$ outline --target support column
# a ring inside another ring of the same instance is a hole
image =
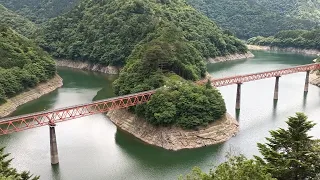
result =
[[[306,72],[306,76],[305,83],[304,92],[308,92],[309,85],[309,81],[310,71],[308,71]]]
[[[278,100],[279,88],[279,80],[280,76],[277,76],[276,79],[275,83],[274,96],[274,100]]]
[[[236,101],[236,110],[240,110],[241,98],[241,87],[242,83],[238,83],[240,84],[237,84],[237,88]]]
[[[58,151],[57,144],[55,129],[55,125],[56,126],[54,123],[50,123],[49,125],[50,135],[50,146],[51,160],[51,164],[54,165],[59,163]]]

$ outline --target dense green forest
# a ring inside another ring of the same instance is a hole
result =
[[[46,81],[54,76],[56,72],[55,64],[52,58],[32,41],[21,35],[16,32],[10,28],[4,25],[0,26],[0,102],[3,103],[5,99],[13,96],[29,88],[34,87],[37,83]]]
[[[228,160],[213,169],[208,173],[202,172],[200,168],[194,168],[192,172],[184,177],[181,177],[180,180],[184,179],[189,180],[302,180],[311,179],[318,180],[320,177],[320,141],[308,135],[310,131],[316,124],[308,120],[306,115],[302,113],[296,113],[296,116],[289,117],[287,121],[288,129],[279,128],[278,130],[270,131],[271,137],[266,138],[267,142],[263,144],[258,142],[258,148],[262,156],[254,156],[254,159],[248,159],[242,155],[236,156],[228,155]]]
[[[315,49],[320,50],[320,29],[316,29],[311,31],[303,30],[292,30],[282,31],[278,33],[273,36],[268,37],[264,37],[260,36],[251,38],[247,41],[249,45],[250,44],[255,45],[269,46],[285,48],[290,47],[304,49]]]
[[[320,0],[235,0],[188,0],[189,3],[216,22],[220,26],[225,29],[229,30],[240,38],[247,39],[256,36],[270,36],[282,30],[311,29],[320,24]]]
[[[70,12],[62,16],[53,19],[45,29],[44,40],[42,45],[44,49],[52,53],[55,57],[89,61],[106,65],[123,65],[137,44],[142,45],[151,41],[159,36],[164,27],[171,26],[176,26],[182,35],[182,39],[190,43],[193,47],[197,49],[202,57],[213,57],[240,52],[246,52],[246,47],[237,39],[229,34],[224,32],[210,20],[185,3],[183,0],[168,1],[150,0],[146,1],[138,0],[131,0],[127,1],[123,0],[107,1],[94,1],[84,0],[75,8]]]
[[[45,22],[46,21],[51,18],[56,17],[59,15],[68,11],[77,4],[80,0],[40,0],[42,1],[36,0],[0,0],[0,4],[1,4],[7,8],[14,11],[23,16],[34,22],[39,23]]]
[[[27,37],[31,37],[35,32],[37,29],[36,25],[32,22],[25,18],[17,14],[12,11],[7,9],[3,6],[0,3],[0,25],[4,24],[10,27],[19,33]]]

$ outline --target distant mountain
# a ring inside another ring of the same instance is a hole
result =
[[[234,33],[241,38],[248,38],[261,35],[262,36],[270,36],[282,30],[311,29],[320,24],[320,0],[188,0],[189,4],[190,4],[212,19],[223,28],[227,29]]]
[[[76,4],[77,5],[80,0],[0,0],[0,4],[4,5],[7,8],[14,11],[19,14],[29,19],[34,22],[39,23],[46,21],[50,18],[56,17],[61,14],[66,12],[73,8]]]
[[[12,11],[7,9],[3,6],[0,3],[0,25],[5,25],[10,27],[19,33],[25,36],[29,37],[33,35],[37,28],[35,24],[27,19],[17,14]]]

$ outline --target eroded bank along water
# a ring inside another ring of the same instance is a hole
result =
[[[250,157],[254,154],[258,154],[256,142],[264,142],[265,137],[269,135],[268,131],[280,127],[284,127],[286,118],[298,111],[306,112],[311,119],[320,124],[320,89],[312,85],[308,94],[304,95],[303,90],[305,73],[291,75],[280,77],[280,91],[278,104],[274,104],[273,99],[274,79],[269,79],[242,84],[242,108],[238,118],[240,125],[240,131],[238,135],[226,143],[204,148],[174,152],[164,150],[144,144],[124,132],[117,131],[116,127],[103,115],[95,115],[58,124],[56,128],[60,161],[60,165],[51,167],[50,163],[48,126],[3,136],[0,136],[0,144],[7,147],[6,151],[12,153],[13,165],[22,170],[29,170],[36,174],[41,175],[41,179],[47,180],[64,180],[75,179],[84,180],[91,179],[95,180],[106,179],[176,179],[181,174],[189,172],[193,166],[199,166],[205,170],[225,160],[224,156],[227,152],[242,153]],[[39,99],[22,106],[14,113],[15,115],[83,103],[114,96],[111,85],[116,76],[112,76],[63,68],[59,70],[59,74],[64,80],[64,86],[60,89]],[[300,55],[277,53],[261,52],[257,51],[255,59],[221,63],[208,65],[209,72],[215,77],[220,77],[251,73],[311,63],[314,58]],[[236,85],[219,88],[225,99],[229,113],[235,116],[234,107],[235,103]],[[310,134],[320,139],[320,125],[317,125]]]

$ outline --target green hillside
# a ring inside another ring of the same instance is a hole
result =
[[[19,33],[25,36],[30,37],[35,32],[37,28],[36,25],[27,19],[17,14],[12,11],[7,9],[3,6],[0,3],[0,25],[6,25],[10,27]]]
[[[188,0],[189,3],[196,8],[215,21],[220,26],[231,31],[241,38],[248,38],[256,36],[270,36],[282,30],[311,29],[320,23],[320,0],[236,0]]]
[[[224,32],[214,23],[181,0],[169,1],[150,0],[146,1],[138,0],[129,0],[101,1],[97,2],[86,0],[70,12],[62,16],[56,18],[45,28],[44,43],[42,46],[56,57],[97,62],[106,65],[123,65],[137,44],[142,45],[153,40],[160,36],[164,27],[170,26],[174,26],[181,35],[181,39],[187,42],[200,53],[201,57],[213,57],[240,52],[246,52],[246,47],[236,38]]]
[[[7,8],[14,11],[19,14],[29,19],[34,22],[40,23],[46,21],[50,18],[56,17],[59,15],[68,11],[77,4],[80,0],[40,0],[42,1],[36,0],[0,0],[0,4],[4,5]]]
[[[10,28],[5,26],[1,26],[0,29],[0,102],[3,103],[5,99],[13,96],[29,88],[34,87],[37,83],[46,81],[54,76],[56,72],[55,64],[52,58],[46,53],[37,46],[31,41],[15,32]]]
[[[303,30],[294,30],[282,31],[278,33],[273,36],[267,37],[262,37],[260,36],[251,38],[248,40],[248,44],[256,45],[269,46],[284,48],[293,47],[293,48],[306,49],[315,49],[320,50],[320,29],[316,29],[311,31]]]

